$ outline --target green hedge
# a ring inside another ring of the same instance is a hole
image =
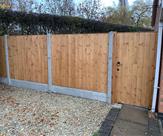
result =
[[[100,33],[112,31],[124,32],[151,31],[150,29],[145,28],[141,28],[129,26],[111,24],[105,23],[98,21],[83,19],[78,17],[62,16],[43,14],[29,13],[6,10],[0,9],[0,35],[7,34],[11,34],[9,35],[16,34],[46,34],[47,32],[54,33]]]

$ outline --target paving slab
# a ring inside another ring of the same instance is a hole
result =
[[[147,132],[148,129],[146,125],[141,125],[131,122],[118,119],[116,122],[116,124],[112,131],[111,136],[147,136],[148,133]]]
[[[148,110],[146,109],[135,107],[126,105],[125,104],[119,113],[118,117],[115,123],[111,133],[111,136],[147,136],[148,134]]]
[[[148,136],[161,136],[161,133],[159,123],[158,118],[148,118]]]
[[[144,125],[148,125],[148,110],[143,108],[136,107],[127,105],[124,105],[120,113],[118,118],[124,120],[135,123]]]

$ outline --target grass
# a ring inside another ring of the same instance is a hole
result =
[[[93,136],[100,136],[100,135],[99,131],[98,131],[94,133]]]

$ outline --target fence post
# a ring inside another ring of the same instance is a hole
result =
[[[109,32],[108,35],[108,41],[109,39],[108,46],[108,74],[107,72],[108,76],[108,81],[107,86],[108,84],[107,89],[108,89],[107,92],[108,103],[111,103],[112,95],[112,60],[113,46],[114,38],[113,40],[114,36],[114,32]]]
[[[51,41],[51,34],[48,33],[47,36],[47,50],[48,64],[48,91],[51,91],[52,83],[52,63],[51,65],[52,62],[51,60],[52,56],[52,52],[51,54],[52,50],[51,52],[52,47],[50,46],[52,46]]]
[[[9,85],[11,84],[10,75],[10,70],[9,63],[8,50],[8,41],[7,40],[8,36],[6,35],[4,35],[4,39],[5,51],[5,55],[6,67],[7,81]]]

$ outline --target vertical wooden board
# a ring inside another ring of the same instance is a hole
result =
[[[107,80],[107,73],[108,67],[107,65],[107,69],[105,69],[107,60],[108,59],[107,55],[108,57],[108,52],[107,52],[108,50],[108,35],[106,35],[107,37],[103,36],[102,38],[102,35],[98,35],[97,40],[98,45],[97,43],[96,48],[97,50],[98,48],[97,53],[97,58],[96,58],[98,66],[97,72],[98,74],[98,79],[101,79],[97,81],[98,87],[98,89],[99,87],[101,91],[102,89],[106,94],[107,90],[106,92],[107,89],[106,86],[107,88],[107,85],[105,81]],[[101,42],[101,40],[103,37],[104,39]],[[107,46],[106,44],[107,42]]]
[[[5,51],[4,42],[3,38],[5,37],[1,36],[0,37],[0,77],[6,77],[6,69],[5,56]]]
[[[148,43],[150,47],[148,50],[148,55],[149,53],[148,58],[148,59],[152,60],[148,63],[148,72],[152,74],[148,74],[147,72],[148,76],[149,79],[147,83],[148,86],[146,87],[148,87],[147,100],[148,107],[151,107],[152,97],[151,92],[152,94],[153,88],[153,84],[151,83],[155,81],[153,79],[152,81],[153,74],[154,76],[153,72],[154,72],[153,66],[154,60],[153,62],[153,57],[155,57],[153,52],[152,51],[153,47],[156,46],[157,43],[155,43],[155,33],[151,33],[150,32],[149,37]]]
[[[80,62],[77,63],[78,66],[79,64],[79,74],[80,72],[79,79],[80,79],[79,82],[79,87],[81,88],[83,88],[81,87],[86,88],[85,85],[87,83],[83,82],[85,81],[85,76],[86,72],[85,74],[86,71],[85,71],[87,67],[85,59],[85,53],[84,55],[85,51],[84,52],[85,46],[84,48],[83,43],[86,43],[86,40],[82,34],[80,37],[80,39],[76,39],[81,43],[81,46],[77,48],[79,48],[79,54]],[[84,69],[83,67],[84,65]]]
[[[34,63],[38,66],[37,67],[33,67],[35,68],[34,73],[36,73],[35,76],[36,74],[35,79],[36,81],[40,82],[40,76],[39,71],[41,70],[40,61],[40,39],[41,41],[40,37],[39,40],[37,36],[36,37],[32,37],[34,38],[32,39],[34,44],[35,44],[34,47],[35,48],[35,52],[33,52],[34,56],[33,57],[33,65]]]
[[[114,47],[113,58],[113,69],[114,67],[113,74],[113,100],[114,102],[118,102],[128,104],[145,107],[149,107],[150,108],[152,98],[153,84],[156,54],[155,55],[157,43],[156,42],[157,40],[156,33],[152,32],[142,32],[140,33],[117,33],[116,40],[116,46]],[[118,68],[116,64],[119,60],[122,64],[119,68],[119,73],[116,69]]]
[[[133,72],[131,76],[133,76],[132,81],[132,87],[133,97],[134,97],[132,101],[133,106],[135,104],[137,104],[136,97],[137,99],[137,83],[138,77],[137,79],[138,71],[138,65],[137,65],[139,60],[138,59],[138,54],[139,56],[138,49],[137,40],[139,37],[139,33],[135,33],[133,37],[133,51],[130,52],[132,52],[132,56],[130,56],[134,58],[132,59],[133,61],[132,65],[133,67],[132,68]]]
[[[47,68],[48,70],[47,61],[47,40],[46,36],[41,36],[40,39],[38,35],[38,39],[40,42],[41,43],[37,46],[39,46],[40,54],[39,61],[39,65],[42,67],[37,71],[39,71],[38,75],[41,71],[42,75],[40,77],[40,82],[47,83],[48,81],[48,73]]]
[[[112,103],[116,103],[117,101],[117,95],[116,84],[117,86],[116,82],[117,78],[117,74],[116,69],[117,71],[116,66],[116,62],[118,57],[117,46],[118,43],[116,42],[118,42],[117,37],[117,33],[114,33],[114,39],[113,48],[113,52],[112,56],[113,54],[112,58],[113,56],[112,65]]]
[[[129,59],[129,42],[130,36],[129,38],[127,33],[126,33],[122,35],[121,34],[121,39],[123,42],[123,44],[121,44],[122,48],[121,48],[123,53],[124,52],[126,53],[122,55],[121,53],[122,62],[120,63],[122,63],[122,67],[120,67],[120,71],[122,72],[121,82],[123,87],[122,90],[127,90],[121,93],[122,95],[123,102],[124,101],[126,101],[126,103],[129,103],[130,99],[125,99],[128,98],[129,94],[128,95],[129,91],[129,87],[130,89],[129,82],[130,84],[129,75],[129,66],[130,66]],[[128,64],[128,65],[124,65],[124,62],[127,62]],[[122,78],[125,77],[125,80]]]
[[[28,43],[26,42],[28,38],[27,37],[23,37],[24,41],[23,52],[24,55],[23,56],[24,63],[25,61],[29,66],[28,52],[28,51],[30,47],[29,45],[31,45],[29,41]],[[24,70],[24,75],[23,79],[27,79],[25,80],[30,81],[30,71],[27,69],[26,68],[26,67],[25,65],[23,69],[25,69],[27,70]]]
[[[67,74],[68,69],[67,60],[68,62],[67,55],[67,50],[69,46],[68,47],[68,42],[67,35],[63,35],[62,38],[64,39],[60,39],[61,46],[61,50],[64,52],[61,54],[61,59],[62,57],[61,62],[61,76],[60,74],[62,81],[62,83],[66,86],[68,86],[67,82],[68,80],[67,76],[68,78],[68,72]]]
[[[21,63],[25,62],[25,53],[24,55],[25,46],[23,46],[19,49],[21,50],[21,54],[19,55],[23,56],[21,59]],[[24,80],[25,75],[25,71],[23,74],[23,69],[25,69],[25,65],[22,65],[22,71],[21,76],[21,80]],[[21,40],[22,40],[22,45],[25,45],[25,41],[23,37]]]
[[[10,78],[14,79],[14,56],[15,50],[14,52],[15,46],[14,48],[15,42],[15,40],[12,41],[12,42],[12,47],[10,43],[11,43],[10,41],[11,39],[9,36],[8,41],[9,44],[8,45],[9,51],[8,49],[9,59],[10,73]],[[11,50],[12,50],[12,51],[11,52]]]
[[[20,71],[22,70],[18,69],[19,65],[21,65],[23,64],[19,64],[19,58],[16,56],[19,56],[18,52],[17,43],[17,36],[13,37],[14,36],[9,36],[8,40],[9,50],[9,59],[10,71],[10,75],[11,79],[16,79],[18,75],[18,71],[20,70]],[[21,39],[20,42],[21,44]]]
[[[82,35],[78,35],[76,38],[75,48],[77,49],[75,49],[76,51],[75,67],[75,71],[76,75],[75,73],[76,82],[75,86],[79,86],[77,87],[82,88],[82,83],[81,85],[82,81],[82,67],[83,63],[82,60],[83,48],[82,44],[83,40],[82,37],[83,39]],[[79,43],[79,38],[81,40]]]
[[[80,83],[79,81],[80,88],[83,88],[81,87],[86,88],[85,85],[87,83],[83,82],[85,81],[85,76],[86,72],[85,74],[87,67],[85,59],[85,49],[84,51],[85,47],[86,46],[82,46],[84,45],[82,44],[86,42],[86,38],[85,40],[84,35],[81,35],[80,39],[77,40],[80,40],[81,44],[81,49],[80,48],[79,52],[81,51],[81,53],[79,53],[79,58],[80,56],[80,62],[78,62],[78,64],[80,67],[79,71],[80,75]],[[83,67],[84,65],[84,69]]]
[[[145,84],[146,76],[145,78],[146,74],[145,75],[146,71],[145,73],[146,68],[146,64],[147,66],[146,61],[146,45],[145,41],[146,39],[145,34],[144,34],[140,36],[142,41],[141,40],[142,44],[142,48],[143,46],[142,51],[142,55],[143,53],[141,60],[142,58],[143,62],[141,69],[141,76],[142,74],[141,79],[141,87],[140,85],[141,91],[139,95],[140,95],[140,100],[139,104],[142,105],[144,105],[144,100],[145,102],[146,98],[145,92],[146,94]]]
[[[23,73],[24,75],[23,70],[23,68],[24,64],[23,66],[23,61],[24,55],[23,57],[22,50],[23,46],[19,47],[17,47],[18,52],[19,53],[16,55],[20,57],[17,57],[18,65],[17,64],[18,69],[17,72],[19,79],[19,80],[23,80]],[[23,37],[21,37],[17,40],[21,46],[22,45],[24,44],[23,41],[24,43]]]
[[[150,33],[145,33],[144,36],[145,34],[144,42],[145,46],[144,47],[144,57],[143,70],[144,76],[142,82],[144,84],[143,86],[143,90],[147,90],[145,91],[143,91],[141,97],[141,105],[144,105],[144,107],[148,105],[148,101],[149,89],[149,84],[150,86],[149,81],[150,81],[149,76],[149,72],[150,74],[149,68],[151,68],[150,63],[151,62],[147,60],[150,58],[150,53],[149,55],[150,51],[149,53],[151,47],[150,46],[150,42],[149,44],[150,38],[149,40],[150,36]]]
[[[28,36],[24,37],[27,39],[25,40],[29,42],[26,42],[26,46],[27,48],[26,53],[27,57],[26,55],[27,63],[30,67],[31,68],[26,68],[25,72],[26,70],[27,72],[26,78],[29,82],[30,81],[32,80],[31,76],[33,76],[33,81],[35,77],[35,74],[33,74],[34,69],[33,66],[33,55],[32,51],[34,50],[32,37]]]
[[[119,78],[118,76],[119,82],[116,82],[120,84],[117,85],[117,90],[118,94],[117,92],[118,96],[118,99],[120,99],[120,101],[123,101],[124,97],[123,99],[124,96],[123,93],[123,89],[119,90],[118,88],[120,87],[121,89],[121,85],[124,83],[122,83],[123,81],[122,76],[123,78],[123,68],[122,70],[123,66],[122,68],[120,67],[123,65],[121,65],[118,67],[117,67],[117,71]],[[122,55],[122,47],[123,47],[121,43],[123,42],[123,38],[120,34],[119,36],[119,57],[116,63],[116,67],[117,65],[117,63],[120,62],[122,64],[123,64],[123,59],[124,59]],[[122,72],[120,72],[120,68],[122,69],[121,70]],[[125,54],[126,56],[126,53]],[[121,92],[118,92],[119,91]]]
[[[30,59],[29,63],[30,62],[31,69],[29,70],[31,71],[30,78],[31,81],[36,81],[38,76],[37,71],[37,67],[36,69],[35,64],[38,68],[39,67],[38,63],[39,65],[38,61],[38,57],[36,57],[37,52],[38,54],[37,46],[37,42],[34,42],[38,40],[36,38],[38,37],[34,36],[32,37],[31,37],[30,41],[31,39],[31,44],[32,48],[30,48],[30,53],[29,51],[30,56],[28,56],[28,59]]]
[[[41,82],[43,82],[47,83],[48,81],[48,70],[47,70],[48,68],[47,63],[48,65],[47,56],[47,45],[45,44],[41,44],[40,51],[41,49],[40,59],[41,71],[42,75],[41,78]],[[41,37],[41,39],[42,43],[47,40],[46,37]]]
[[[134,96],[134,90],[132,82],[133,78],[133,65],[134,55],[136,55],[132,53],[134,53],[134,48],[133,39],[135,34],[134,33],[133,37],[129,37],[127,36],[130,34],[127,34],[126,37],[128,37],[128,58],[127,61],[128,59],[128,65],[129,63],[128,70],[128,74],[127,72],[128,79],[132,79],[128,81],[130,82],[127,82],[127,89],[128,87],[127,92],[127,97],[130,97],[130,100],[129,98],[128,103],[133,103]],[[131,91],[132,89],[133,91]],[[130,59],[131,58],[133,59]]]
[[[98,50],[98,45],[101,46],[99,43],[99,42],[101,38],[100,36],[102,35],[98,35],[98,39],[95,40],[96,37],[91,37],[90,35],[91,40],[90,42],[94,44],[95,47],[92,49],[91,54],[91,61],[90,65],[92,66],[89,66],[93,68],[91,69],[90,70],[91,75],[90,73],[91,79],[90,77],[92,85],[91,87],[93,90],[97,90],[95,89],[100,87],[98,82],[97,79],[102,77],[98,77],[100,76],[100,73],[98,73],[98,69],[99,71],[102,67],[103,70],[103,68],[102,64],[100,68],[99,63],[101,61],[97,59],[101,54],[98,53],[101,52],[101,50]],[[98,90],[103,90],[105,92],[106,89],[105,88],[102,88]],[[98,44],[95,43],[97,42]],[[102,76],[102,71],[101,74]],[[98,58],[100,59],[100,57]],[[97,55],[98,54],[98,57]],[[96,67],[98,68],[95,68]]]
[[[118,67],[117,68],[117,63],[120,62],[122,63],[122,59],[123,59],[121,56],[122,47],[120,43],[121,43],[123,38],[121,38],[119,33],[117,33],[116,36],[116,47],[113,52],[114,61],[113,64],[114,62],[114,67],[115,71],[114,72],[116,73],[113,73],[113,76],[115,76],[115,81],[113,81],[115,84],[113,90],[113,92],[117,92],[112,94],[116,94],[115,98],[116,97],[115,101],[116,100],[115,102],[120,102],[124,101],[122,99],[122,97],[118,97],[122,95],[122,89],[118,89],[122,87],[121,85],[122,79],[121,81],[122,72],[120,72],[120,68],[119,68],[121,65]]]
[[[147,96],[147,100],[146,104],[147,103],[149,107],[151,107],[152,97],[153,86],[152,82],[154,82],[153,77],[154,77],[153,74],[154,76],[153,72],[154,74],[153,63],[156,61],[152,61],[155,59],[152,59],[156,57],[154,55],[156,54],[152,51],[156,46],[157,45],[156,40],[155,33],[149,33],[149,38],[148,43],[150,47],[148,50],[148,59],[152,60],[148,63],[148,72],[152,74],[148,74],[147,72],[149,80],[147,82],[147,86],[148,84],[147,89],[148,91]]]
[[[128,55],[127,56],[128,66],[127,75],[126,75],[128,82],[126,82],[126,87],[125,87],[127,90],[126,94],[128,98],[129,97],[131,98],[129,99],[128,99],[128,103],[133,103],[134,98],[134,90],[132,82],[133,78],[133,73],[134,75],[133,70],[133,65],[134,55],[136,55],[132,53],[134,53],[134,46],[133,41],[134,43],[133,39],[135,34],[131,37],[132,36],[128,36],[129,34],[128,32],[125,37],[125,39],[128,39],[126,43],[128,47],[127,52]],[[132,89],[133,91],[131,91]]]
[[[75,57],[76,53],[75,44],[76,36],[74,39],[72,35],[70,35],[68,36],[69,40],[69,44],[72,46],[69,46],[68,51],[68,55],[67,53],[68,57],[68,67],[69,67],[68,71],[69,69],[68,74],[68,80],[69,78],[68,82],[69,80],[68,86],[71,87],[71,85],[74,86],[76,85],[75,68],[76,70],[75,63]]]
[[[140,105],[141,97],[140,99],[142,90],[141,86],[142,84],[142,74],[143,60],[144,60],[143,57],[143,52],[144,46],[142,42],[143,36],[142,37],[140,33],[138,33],[138,35],[136,37],[135,41],[134,41],[136,45],[137,49],[137,59],[136,63],[137,67],[137,74],[136,78],[137,78],[135,85],[136,83],[136,88],[135,92],[136,90],[135,96],[136,94],[135,103],[136,105]]]
[[[156,56],[157,46],[157,34],[156,32],[154,33],[150,33],[150,41],[149,39],[150,43],[150,54],[149,52],[150,56],[150,61],[151,59],[149,67],[151,75],[150,73],[149,75],[149,85],[150,83],[149,88],[148,103],[148,107],[151,107],[152,103],[153,90],[154,82],[155,67]]]
[[[82,89],[91,90],[102,92],[106,92],[107,86],[107,45],[108,47],[107,40],[107,34],[80,34],[76,35],[53,35],[52,38],[52,61],[53,71],[52,69],[53,77],[53,84],[63,86]]]
[[[82,68],[83,72],[82,70],[82,72],[83,76],[82,74],[83,80],[83,87],[85,88],[89,88],[88,85],[88,80],[87,82],[88,77],[86,76],[88,76],[88,72],[89,66],[87,58],[88,56],[89,42],[90,39],[89,38],[87,34],[85,35],[83,35],[83,52],[84,50],[83,58],[84,62],[83,60],[83,66],[82,67],[84,66],[86,68]]]
[[[42,36],[41,35],[37,36],[10,36],[9,39],[9,62],[11,66],[10,69],[11,78],[13,79],[22,80],[32,81],[34,82],[47,83],[47,56],[46,51],[47,53],[46,40],[46,36]]]

